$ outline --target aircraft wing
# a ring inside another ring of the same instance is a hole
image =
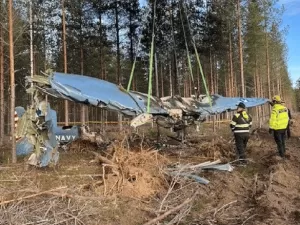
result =
[[[41,78],[41,76],[37,76],[32,79],[30,77],[26,78],[36,84],[36,88],[43,92],[51,95],[55,97],[65,99],[76,102],[116,111],[118,111],[129,116],[135,116],[147,112],[147,99],[142,93],[136,92],[128,92],[123,88],[117,85],[104,80],[99,79],[92,77],[80,75],[59,73],[56,72],[48,77],[48,81],[45,83],[45,78]],[[160,100],[154,97],[151,97],[151,105],[150,114],[167,114],[167,111],[159,104]]]
[[[60,73],[54,72],[49,77],[36,76],[33,78],[28,77],[27,79],[35,84],[34,86],[39,90],[55,97],[107,109],[117,111],[129,116],[137,116],[147,112],[147,94],[133,91],[127,92],[124,88],[110,82],[93,77],[81,75]],[[169,115],[169,111],[173,109],[181,109],[184,115],[193,115],[200,116],[219,114],[228,111],[236,110],[236,105],[240,102],[244,102],[247,107],[253,107],[265,104],[269,100],[265,98],[251,98],[229,97],[225,97],[218,95],[214,95],[210,96],[210,102],[208,97],[204,95],[197,99],[192,97],[188,98],[184,98],[179,96],[165,97],[160,99],[152,96],[151,99],[151,103],[150,114],[154,116],[157,115]]]
[[[224,97],[220,95],[211,95],[209,100],[208,96],[203,95],[200,99],[196,99],[191,97],[186,98],[178,96],[172,96],[174,97],[169,96],[167,97],[161,98],[164,106],[169,109],[182,109],[187,115],[200,114],[203,118],[203,116],[219,114],[228,111],[232,111],[236,110],[238,103],[243,102],[246,106],[248,108],[259,106],[264,104],[268,102],[268,99],[264,98],[252,98],[230,97]]]
[[[210,114],[217,114],[228,111],[232,111],[236,110],[237,106],[238,103],[243,102],[247,108],[250,108],[258,106],[263,105],[269,101],[267,98],[251,98],[231,97],[225,97],[218,95],[213,95],[212,98],[212,105],[211,107],[209,103],[200,103],[202,109],[204,113],[205,114],[209,115]]]

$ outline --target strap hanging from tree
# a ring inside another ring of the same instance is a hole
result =
[[[134,75],[135,67],[137,59],[137,55],[140,47],[142,36],[143,35],[140,35],[138,43],[136,48],[134,61],[132,66],[129,80],[127,87],[127,92],[131,91],[130,90]],[[150,12],[150,8],[145,14],[144,12],[144,18],[142,18],[142,21],[145,21],[145,17],[146,19]],[[142,28],[144,27],[142,24]]]
[[[150,106],[152,91],[152,84],[153,66],[153,58],[154,46],[155,30],[155,26],[156,8],[156,0],[154,1],[153,10],[153,18],[152,35],[151,48],[149,56],[150,60],[149,67],[149,74],[148,91],[147,108],[147,112],[150,113]]]
[[[209,100],[210,106],[212,107],[211,99],[209,93],[209,91],[207,87],[206,80],[204,76],[204,75],[201,63],[197,48],[195,42],[194,36],[192,34],[188,16],[186,7],[184,4],[184,12],[186,15],[188,27],[189,31],[191,35],[192,41],[193,46],[195,51],[196,57],[200,71],[200,73],[202,77],[202,79],[206,93],[207,96]]]
[[[135,67],[137,58],[137,52],[138,52],[141,40],[141,36],[139,39],[139,41],[137,47],[136,53],[132,67],[130,75],[130,77],[127,88],[127,92],[129,92],[132,82],[134,74]]]
[[[193,86],[194,86],[194,79],[193,74],[191,61],[189,51],[187,40],[186,34],[183,21],[182,13],[183,7],[182,8],[183,3],[184,2],[180,1],[181,5],[180,3],[181,8],[179,9],[180,13],[180,18],[183,31],[185,43],[186,50],[187,54],[187,58],[190,74]]]

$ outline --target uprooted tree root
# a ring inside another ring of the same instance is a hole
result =
[[[126,196],[146,197],[155,194],[163,185],[164,178],[163,169],[167,165],[168,160],[154,150],[141,150],[137,152],[132,152],[121,143],[113,145],[110,150],[103,154],[93,151],[89,151],[94,154],[96,162],[100,164],[103,175],[103,188],[104,186],[103,194],[108,195],[116,193]]]

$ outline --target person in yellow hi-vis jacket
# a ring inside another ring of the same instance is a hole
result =
[[[281,99],[279,95],[277,95],[272,98],[272,110],[269,122],[269,134],[273,134],[275,142],[276,142],[279,155],[283,158],[285,157],[285,148],[286,132],[288,127],[289,121],[289,117],[288,110],[282,103]]]
[[[237,112],[233,117],[230,126],[234,134],[236,146],[237,154],[239,159],[241,163],[246,163],[246,156],[245,152],[246,148],[249,138],[249,131],[252,125],[252,117],[246,112],[246,108],[245,104],[241,102],[237,106]]]

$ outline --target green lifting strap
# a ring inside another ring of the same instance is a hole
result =
[[[200,59],[197,48],[195,42],[194,36],[192,34],[190,24],[187,13],[186,6],[184,6],[184,10],[186,15],[188,27],[189,31],[191,35],[192,41],[193,46],[195,51],[196,57],[200,71],[200,73],[202,77],[202,79],[206,93],[207,96],[209,100],[210,106],[212,107],[211,97],[210,99],[210,97],[208,87],[207,89],[206,79],[205,79],[202,67]]]
[[[137,52],[138,52],[141,40],[141,38],[140,38],[137,46],[135,58],[133,63],[130,75],[130,77],[127,88],[127,92],[129,92],[131,87],[132,82],[134,74],[135,67],[137,58]]]
[[[180,13],[180,18],[183,31],[184,36],[185,44],[187,55],[187,59],[190,72],[191,79],[192,81],[193,86],[194,84],[194,79],[193,74],[191,61],[189,51],[187,40],[186,34],[183,21],[182,13],[181,9],[179,9]],[[181,6],[183,5],[182,0],[181,2]],[[183,10],[183,7],[181,7],[182,8]]]
[[[155,26],[156,8],[156,0],[154,1],[153,10],[154,10],[153,15],[153,22],[152,33],[152,37],[151,48],[149,58],[150,58],[149,69],[149,76],[148,91],[147,108],[147,112],[150,113],[150,106],[152,91],[152,83],[153,65],[153,59],[154,45],[155,29],[154,31]]]

